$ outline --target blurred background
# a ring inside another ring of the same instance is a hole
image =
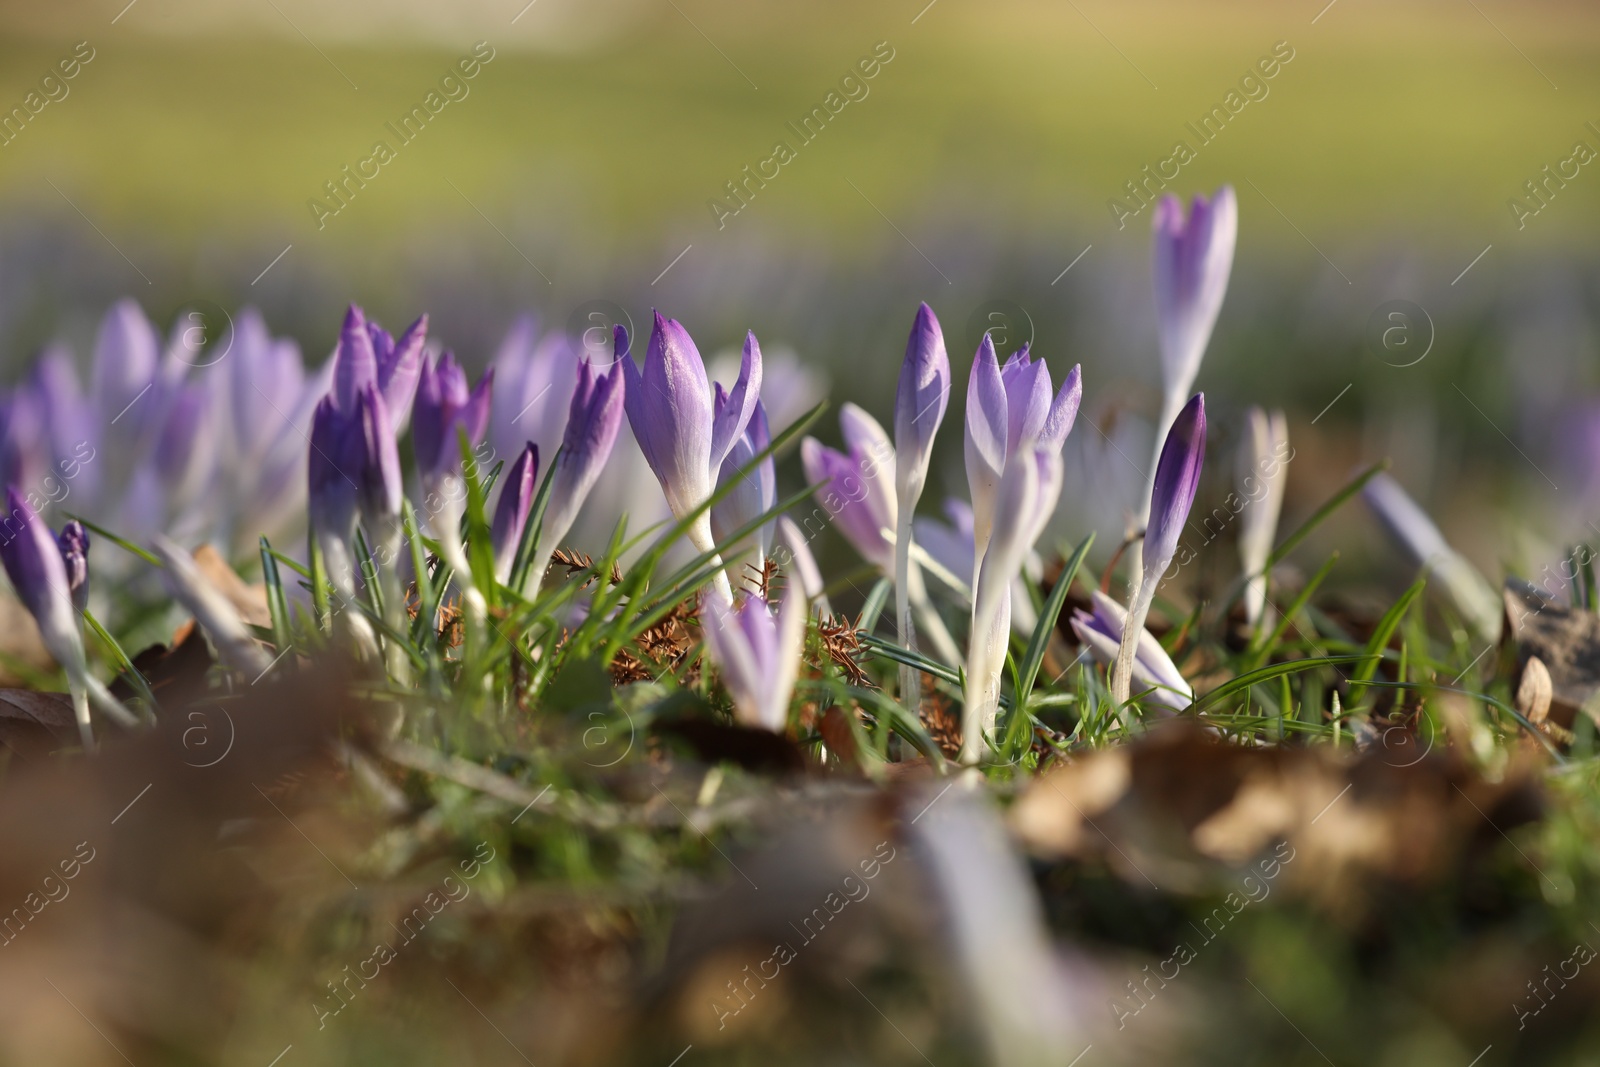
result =
[[[1600,151],[1600,10],[1577,2],[1298,0],[1278,3],[908,0],[881,3],[737,4],[714,0],[488,0],[325,4],[302,0],[111,0],[53,5],[0,3],[0,108],[19,108],[0,129],[0,332],[11,377],[50,339],[66,339],[85,361],[101,314],[116,296],[133,295],[162,330],[187,306],[256,307],[316,363],[330,351],[343,305],[354,299],[395,330],[426,309],[438,339],[481,368],[519,312],[533,311],[546,329],[582,329],[599,306],[646,326],[652,305],[685,322],[709,356],[752,330],[832,381],[832,394],[884,416],[915,302],[926,298],[942,319],[961,382],[982,329],[1000,327],[1011,349],[1029,336],[1058,376],[1083,363],[1088,423],[1078,430],[1077,508],[1063,504],[1062,533],[1093,524],[1119,534],[1125,505],[1100,466],[1147,462],[1159,380],[1149,273],[1149,214],[1129,192],[1185,141],[1197,151],[1166,187],[1185,196],[1231,182],[1240,194],[1240,238],[1232,286],[1199,381],[1212,400],[1215,450],[1230,449],[1236,414],[1248,403],[1286,406],[1299,456],[1286,521],[1314,506],[1359,462],[1393,455],[1396,473],[1480,563],[1537,561],[1593,518],[1594,357],[1600,174],[1576,146]],[[1203,143],[1194,128],[1216,107],[1228,120]],[[942,444],[955,457],[959,397]],[[948,464],[946,491],[962,492],[959,463]]]

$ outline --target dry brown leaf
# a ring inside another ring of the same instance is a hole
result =
[[[1366,906],[1361,888],[1380,879],[1419,884],[1447,876],[1473,851],[1502,842],[1502,831],[1537,817],[1541,802],[1530,764],[1516,763],[1500,782],[1489,782],[1447,753],[1425,751],[1412,737],[1405,744],[1376,744],[1366,753],[1351,757],[1326,748],[1250,748],[1221,741],[1181,721],[1132,744],[1092,753],[1041,774],[1011,809],[1011,825],[1031,851],[1044,858],[1104,861],[1128,881],[1180,892],[1199,891],[1219,877],[1272,853],[1282,861],[1287,880],[1336,912],[1348,914]]]
[[[24,759],[42,756],[61,747],[78,743],[79,733],[70,698],[67,694],[20,689],[0,689],[0,744]]]
[[[193,557],[200,571],[233,606],[247,624],[267,628],[272,625],[265,585],[258,583],[253,585],[244,582],[214,547],[207,542],[194,550]]]

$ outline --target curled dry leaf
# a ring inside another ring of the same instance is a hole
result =
[[[1600,614],[1563,606],[1546,597],[1539,589],[1520,580],[1508,579],[1503,594],[1505,621],[1501,632],[1514,649],[1518,670],[1525,675],[1529,661],[1539,660],[1548,675],[1551,697],[1548,720],[1569,730],[1581,709],[1600,722]]]
[[[1518,711],[1531,722],[1537,725],[1544,723],[1549,714],[1553,694],[1551,677],[1543,662],[1536,656],[1531,656],[1525,664],[1516,694],[1516,706]]]

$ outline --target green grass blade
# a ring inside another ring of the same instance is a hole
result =
[[[1379,621],[1365,649],[1365,655],[1370,658],[1353,676],[1350,682],[1347,706],[1356,704],[1360,697],[1362,686],[1373,678],[1381,661],[1383,653],[1391,637],[1406,613],[1421,595],[1426,585],[1426,577],[1419,577],[1389,609]]]
[[[1335,550],[1306,584],[1292,603],[1280,613],[1279,621],[1272,632],[1261,645],[1248,655],[1247,662],[1249,669],[1259,667],[1276,649],[1295,618],[1301,612],[1341,556]]]
[[[864,633],[872,633],[893,589],[892,580],[884,576],[873,586],[865,602],[856,628]]]
[[[1051,636],[1054,632],[1071,586],[1094,540],[1092,531],[1075,549],[1044,605],[1020,664],[1017,700],[1019,708],[1027,706]]]
[[[1196,713],[1233,695],[1243,692],[1260,683],[1273,680],[1285,674],[1292,674],[1328,666],[1336,667],[1345,664],[1364,662],[1369,658],[1364,655],[1346,655],[1317,657],[1269,665],[1246,673],[1227,682],[1194,701],[1188,710]]]
[[[117,535],[97,524],[80,516],[69,513],[67,517],[79,522],[88,530],[134,555],[158,567],[162,566],[161,560],[152,553]]]
[[[554,475],[564,447],[560,446],[547,462],[546,470],[537,490],[514,555],[506,586],[521,595],[526,586],[529,568],[539,539],[542,535],[542,525],[552,491]],[[537,580],[542,583],[543,575],[539,575]]]
[[[94,616],[91,612],[86,609],[81,614],[86,625],[98,638],[106,648],[119,669],[128,679],[130,684],[147,704],[152,715],[159,709],[159,705],[147,681],[121,646]]]
[[[290,647],[292,630],[287,598],[282,582],[276,558],[268,540],[265,536],[260,536],[259,541],[263,578],[272,625],[274,645],[281,652]]]

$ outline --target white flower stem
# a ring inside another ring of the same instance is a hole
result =
[[[69,679],[69,686],[76,720],[80,731],[80,735],[85,753],[92,754],[96,751],[96,743],[90,720],[90,710],[87,690],[80,679]]]
[[[913,617],[910,583],[914,565],[911,560],[912,528],[912,510],[902,503],[898,516],[895,543],[895,579],[898,637],[902,647],[913,652],[917,651],[916,629]],[[921,671],[910,664],[901,664],[899,668],[900,697],[902,705],[915,715],[921,706]]]
[[[1159,577],[1147,571],[1141,577],[1132,596],[1112,677],[1112,698],[1119,708],[1129,701],[1131,690],[1131,675],[1139,640],[1144,631],[1144,624],[1152,603]]]
[[[374,561],[382,592],[385,622],[397,634],[406,634],[409,624],[409,618],[404,601],[404,592],[399,573],[399,556],[404,533],[398,517],[381,522],[377,535],[379,543],[378,559]],[[411,677],[410,661],[399,639],[385,638],[387,670],[391,680],[400,685],[409,685]]]
[[[709,511],[702,511],[686,531],[686,535],[694,547],[701,553],[712,553],[712,561],[717,567],[713,574],[712,580],[719,594],[726,600],[732,601],[732,589],[728,578],[722,566],[720,555],[716,554],[717,547],[711,529]]]

